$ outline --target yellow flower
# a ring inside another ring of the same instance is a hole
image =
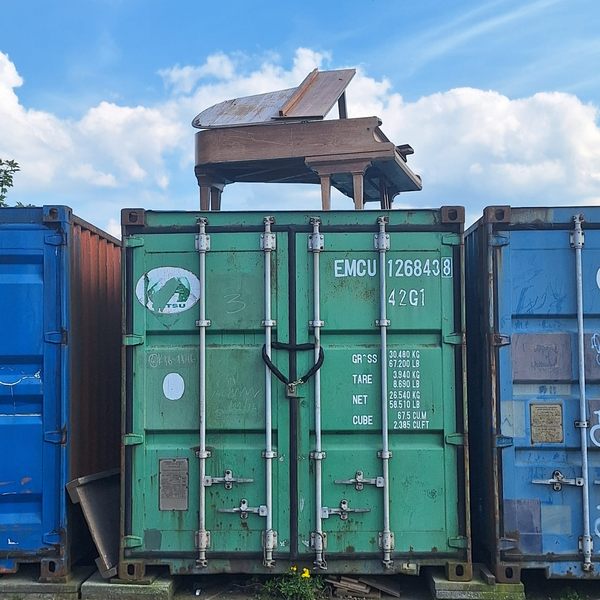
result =
[[[296,572],[297,571],[297,567],[294,565],[290,567],[290,569],[292,572]]]
[[[310,573],[308,569],[306,568],[304,568],[301,575],[302,578],[310,578]]]

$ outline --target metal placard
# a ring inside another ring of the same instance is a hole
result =
[[[159,460],[159,508],[162,511],[182,511],[188,509],[188,488],[189,474],[188,459],[179,459],[163,459]]]
[[[559,381],[572,381],[572,373],[571,335],[566,333],[555,333],[551,334],[514,334],[511,341],[512,349],[513,379],[517,381],[542,381],[546,382]]]
[[[530,404],[531,443],[562,443],[564,438],[563,429],[563,412],[561,404]]]

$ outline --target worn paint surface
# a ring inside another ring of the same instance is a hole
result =
[[[467,266],[470,397],[472,441],[482,452],[474,454],[473,473],[475,484],[477,537],[483,540],[500,576],[510,579],[518,574],[519,567],[544,568],[551,577],[599,577],[600,545],[600,440],[596,439],[600,401],[600,365],[596,342],[600,328],[600,288],[598,280],[600,265],[600,210],[590,207],[565,209],[512,209],[510,222],[493,225],[493,242],[501,244],[492,248],[494,296],[490,302],[485,288],[488,283],[488,268],[485,263],[489,239],[482,221],[467,234]],[[575,253],[569,244],[574,214],[584,213],[585,244],[582,251],[587,405],[590,426],[588,430],[590,525],[595,551],[593,557],[596,569],[583,572],[578,540],[583,533],[582,486],[565,484],[555,489],[549,482],[557,471],[571,483],[582,476],[580,434],[574,423],[579,420],[579,401]],[[494,330],[511,343],[484,351],[491,305]],[[496,381],[493,390],[487,384]],[[502,436],[495,440],[489,434]]]
[[[381,360],[387,362],[390,451],[391,529],[395,533],[394,572],[410,568],[402,563],[433,564],[469,560],[464,487],[465,459],[461,446],[450,443],[463,431],[462,388],[457,369],[461,349],[460,258],[460,224],[441,224],[439,211],[389,211],[391,248],[386,262],[388,329],[388,356],[381,357],[379,327],[379,258],[373,244],[379,210],[360,213],[319,213],[326,244],[320,258],[322,341],[325,359],[321,371],[323,451],[323,506],[338,510],[344,500],[351,509],[346,520],[334,513],[322,521],[327,537],[326,557],[332,572],[383,571],[379,541],[382,524],[382,489],[373,484],[342,483],[361,473],[366,480],[381,477]],[[186,300],[192,282],[168,277],[149,286],[147,274],[180,269],[199,277],[199,258],[194,243],[198,213],[144,213],[145,226],[126,226],[127,270],[125,274],[126,330],[138,344],[128,346],[126,384],[127,432],[135,435],[125,448],[124,563],[168,563],[174,572],[196,571],[194,534],[198,529],[198,369],[198,306]],[[206,258],[207,373],[207,475],[222,478],[227,473],[248,480],[226,489],[222,482],[207,486],[207,527],[211,536],[207,571],[261,571],[264,515],[223,512],[240,506],[243,499],[254,509],[265,504],[264,418],[265,366],[261,354],[264,341],[264,254],[259,247],[264,213],[212,213],[207,215],[211,246]],[[286,397],[286,387],[273,375],[273,441],[278,455],[273,468],[273,526],[278,535],[275,570],[286,571],[292,562],[312,563],[311,532],[315,531],[314,418],[314,378],[297,388],[297,398]],[[272,254],[274,341],[301,344],[313,342],[313,255],[308,249],[311,213],[274,213],[277,248]],[[315,363],[314,351],[273,350],[273,361],[285,376],[300,377]],[[160,310],[151,309],[140,289],[156,297],[167,287]],[[173,459],[182,467],[178,476],[172,476]]]
[[[64,575],[68,568],[72,552],[83,538],[82,524],[71,521],[71,506],[66,497],[65,484],[72,478],[116,466],[119,422],[118,395],[119,371],[119,278],[120,250],[118,242],[78,219],[65,207],[7,208],[0,210],[0,410],[0,455],[5,458],[0,465],[0,553],[3,559],[0,570],[15,571],[19,562],[46,559],[54,561],[47,576]]]

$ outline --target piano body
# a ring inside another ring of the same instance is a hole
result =
[[[394,197],[400,192],[421,190],[421,179],[407,166],[407,156],[413,153],[411,146],[396,146],[383,134],[379,117],[347,118],[345,89],[354,74],[354,69],[335,71],[313,71],[299,87],[222,102],[207,109],[194,118],[193,125],[201,130],[196,133],[195,154],[195,172],[200,189],[201,210],[220,210],[222,192],[225,185],[236,182],[251,182],[306,183],[321,184],[322,210],[330,210],[331,185],[353,200],[356,209],[363,209],[365,202],[376,201],[384,208],[390,208]],[[340,119],[324,119],[337,101]]]

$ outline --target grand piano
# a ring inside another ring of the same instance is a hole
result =
[[[355,73],[354,69],[319,71],[315,69],[298,87],[225,101],[208,108],[195,117],[191,125],[197,128],[195,147],[195,172],[200,189],[201,210],[220,210],[222,192],[225,185],[236,182],[320,183],[323,210],[330,210],[331,185],[353,200],[356,209],[363,209],[366,202],[379,202],[382,208],[390,208],[394,198],[398,193],[421,190],[421,179],[407,166],[407,157],[414,152],[409,145],[396,146],[383,134],[379,117],[347,118],[345,90]],[[339,119],[324,119],[337,102]]]

